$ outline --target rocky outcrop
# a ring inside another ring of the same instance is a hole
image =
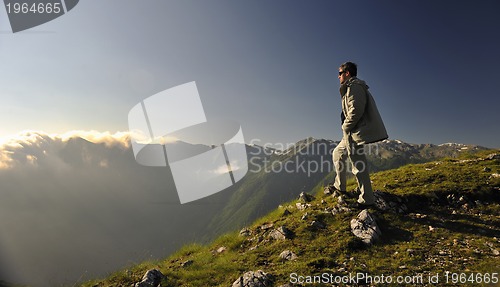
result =
[[[284,250],[278,257],[284,261],[296,260],[299,257],[296,254],[289,250]]]
[[[408,212],[408,209],[404,202],[402,198],[395,195],[380,191],[379,192],[378,190],[374,192],[375,200],[375,207],[380,210],[383,211],[389,211],[395,213],[403,214]]]
[[[366,244],[371,245],[381,236],[381,232],[373,216],[369,211],[365,209],[358,214],[357,218],[351,220],[351,230],[354,235],[362,240]]]
[[[292,239],[294,235],[292,231],[287,228],[283,226],[282,226],[277,229],[272,230],[268,236],[275,240],[281,240]]]
[[[252,233],[250,229],[248,228],[243,228],[239,233],[239,235],[243,237],[247,237],[251,235]]]
[[[158,287],[160,284],[162,279],[166,278],[165,277],[159,270],[155,269],[151,269],[146,272],[142,279],[142,281],[135,284],[134,287]]]
[[[314,196],[311,195],[307,193],[303,192],[299,194],[299,200],[300,200],[306,203],[311,202],[313,199],[314,201]]]
[[[268,287],[272,286],[272,277],[270,274],[266,273],[261,270],[257,270],[259,271],[250,271],[245,273],[232,284],[232,287]]]

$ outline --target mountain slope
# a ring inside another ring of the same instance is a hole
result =
[[[331,150],[338,144],[332,141],[308,138],[290,146],[287,150],[281,151],[267,147],[247,146],[250,168],[246,177],[233,186],[221,192],[189,204],[180,205],[174,182],[168,167],[147,167],[137,164],[130,148],[127,133],[79,132],[51,136],[42,132],[27,132],[8,142],[0,144],[0,250],[0,278],[5,281],[36,286],[54,286],[76,281],[80,278],[93,278],[149,258],[161,258],[169,255],[187,242],[209,242],[224,232],[237,230],[273,210],[277,206],[294,198],[301,192],[331,181]],[[369,155],[372,170],[381,170],[401,163],[425,161],[440,154],[451,156],[462,153],[463,145],[414,145],[396,141],[388,141],[373,146]],[[177,147],[177,151],[208,150],[205,146],[187,146],[183,143]]]
[[[87,283],[82,286],[128,286],[139,281],[146,270],[156,268],[166,275],[161,286],[229,286],[247,271],[262,270],[270,275],[271,286],[279,286],[289,283],[307,283],[326,278],[348,278],[352,274],[365,277],[356,279],[359,284],[370,283],[368,275],[408,281],[416,285],[464,286],[486,281],[493,282],[498,281],[500,240],[500,150],[495,153],[481,152],[475,155],[464,154],[459,159],[445,159],[437,162],[404,166],[398,169],[378,173],[373,176],[374,186],[383,190],[384,198],[392,201],[388,210],[370,209],[382,231],[381,239],[371,246],[366,245],[351,233],[349,222],[360,212],[350,207],[351,200],[321,193],[317,194],[311,202],[295,201],[285,204],[249,226],[239,234],[237,232],[225,235],[206,246],[194,245],[187,246],[165,260],[145,263],[117,273],[106,279]],[[293,234],[285,239],[273,236],[283,226]],[[297,257],[292,260],[280,259],[279,255],[286,250],[292,251]],[[325,281],[316,281],[312,286],[325,286]],[[394,281],[387,286],[402,286]]]
[[[334,175],[333,166],[331,155],[338,142],[321,139],[309,138],[302,140],[282,151],[271,150],[258,146],[247,146],[249,157],[249,172],[234,193],[230,194],[226,205],[212,220],[208,229],[210,234],[214,235],[234,230],[243,226],[266,214],[282,203],[296,198],[301,192],[308,191],[319,185],[333,181]],[[428,144],[410,144],[397,140],[386,140],[379,143],[368,145],[366,149],[369,169],[372,172],[396,168],[411,163],[422,163],[445,157],[456,157],[465,152],[478,152],[486,149],[479,146],[455,144],[436,145]]]

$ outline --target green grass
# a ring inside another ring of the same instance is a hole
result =
[[[252,233],[249,237],[240,236],[239,231],[223,235],[208,245],[190,244],[163,260],[144,263],[116,273],[104,279],[85,283],[81,286],[128,286],[139,281],[146,270],[156,268],[168,277],[161,286],[229,286],[246,271],[261,270],[273,274],[276,286],[288,283],[292,273],[307,275],[319,275],[325,272],[340,275],[350,272],[366,272],[374,275],[411,276],[422,274],[425,283],[429,275],[438,274],[441,286],[467,286],[463,284],[444,284],[444,272],[499,272],[500,258],[492,253],[493,249],[500,250],[500,220],[499,179],[490,177],[494,173],[500,173],[500,164],[498,160],[476,160],[493,152],[489,151],[473,155],[465,154],[459,159],[444,159],[437,162],[410,165],[394,170],[383,171],[372,175],[373,187],[401,197],[410,209],[408,214],[374,211],[383,234],[382,239],[372,246],[367,247],[351,234],[349,221],[357,215],[355,211],[334,215],[324,212],[325,208],[334,206],[338,199],[323,194],[321,185],[314,187],[316,198],[304,212],[297,209],[294,201],[285,204],[248,226]],[[273,223],[273,229],[284,225],[295,233],[293,239],[282,241],[269,240],[268,231],[263,231],[260,226]],[[481,204],[468,207],[447,204],[446,196],[450,194],[465,195],[472,200],[480,200]],[[299,256],[297,260],[283,262],[278,255],[285,250],[290,250]],[[309,225],[314,219],[327,224],[325,229],[313,230]],[[355,189],[355,179],[349,181],[349,189]],[[192,265],[182,266],[188,260],[192,261]],[[216,252],[220,247],[225,247],[224,252]],[[312,284],[306,286],[326,286],[319,284]],[[285,209],[291,212],[284,216]],[[301,219],[307,212],[307,219]],[[383,286],[402,286],[388,284]]]

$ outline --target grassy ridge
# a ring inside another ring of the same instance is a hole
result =
[[[500,174],[500,163],[498,159],[484,160],[492,151],[470,155],[464,155],[457,159],[446,159],[436,162],[404,166],[398,169],[381,172],[372,175],[373,187],[397,196],[408,206],[409,212],[404,214],[373,210],[383,234],[381,240],[368,248],[351,234],[349,222],[359,211],[350,211],[334,215],[325,211],[339,202],[337,198],[318,192],[310,207],[300,210],[296,208],[296,201],[285,204],[248,227],[250,236],[240,236],[237,231],[220,237],[209,245],[188,245],[165,260],[144,263],[113,274],[106,279],[87,282],[81,286],[128,286],[140,280],[146,270],[156,268],[167,276],[161,286],[229,286],[246,271],[264,270],[274,276],[275,287],[290,282],[292,273],[304,275],[363,273],[388,276],[411,276],[418,280],[422,275],[423,285],[427,285],[428,276],[437,275],[441,286],[480,286],[469,281],[465,284],[453,283],[451,274],[446,285],[445,272],[484,273],[500,272],[498,251],[500,247],[500,179],[495,174]],[[294,238],[281,241],[269,239],[269,231],[284,225],[295,233]],[[285,250],[290,250],[298,256],[295,261],[282,261],[278,255]],[[322,229],[311,228],[311,221],[320,221],[327,226]],[[354,190],[355,184],[352,180],[349,185]],[[326,286],[323,284],[312,284],[306,286]]]

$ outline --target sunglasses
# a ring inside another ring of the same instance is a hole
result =
[[[339,71],[339,76],[340,76],[347,71],[345,70],[343,71]]]

